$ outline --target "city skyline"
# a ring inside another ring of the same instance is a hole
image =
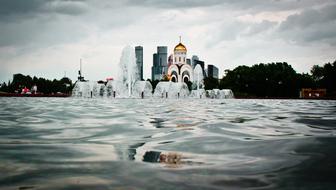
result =
[[[83,75],[90,80],[98,80],[116,76],[122,48],[128,44],[143,46],[143,61],[144,79],[151,78],[152,55],[156,50],[156,46],[166,46],[171,53],[179,35],[183,36],[183,41],[193,55],[197,55],[208,64],[216,65],[220,71],[219,78],[225,69],[232,69],[240,65],[246,65],[250,66],[261,62],[265,63],[270,62],[285,61],[292,65],[297,72],[308,72],[314,64],[322,65],[335,60],[336,34],[332,31],[336,26],[335,2],[327,0],[287,1],[256,1],[242,2],[220,1],[187,1],[183,2],[175,1],[124,1],[114,2],[90,0],[86,1],[34,1],[3,1],[0,7],[0,22],[2,26],[0,33],[0,82],[6,82],[11,79],[13,74],[18,73],[33,75],[52,79],[64,77],[64,71],[72,80],[76,80],[80,58],[83,62]]]
[[[168,69],[167,65],[168,61],[168,47],[166,46],[157,46],[157,50],[156,53],[153,53],[153,60],[151,70],[151,80],[161,80],[164,73],[167,74],[167,69]]]

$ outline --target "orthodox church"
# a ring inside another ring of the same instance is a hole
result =
[[[181,37],[180,39],[180,43],[175,46],[173,55],[169,57],[169,58],[168,62],[172,61],[168,68],[168,74],[167,72],[170,81],[175,82],[183,82],[187,83],[189,81],[193,81],[193,70],[191,65],[187,63],[187,50],[185,46],[181,42]]]

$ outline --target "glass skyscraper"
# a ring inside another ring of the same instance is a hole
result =
[[[138,70],[140,80],[144,80],[143,75],[143,47],[141,46],[136,46],[135,48],[136,62]]]
[[[158,80],[162,79],[162,77],[166,74],[167,74],[168,67],[167,64],[168,57],[167,54],[167,46],[158,46],[157,49],[157,53],[154,53],[153,56],[152,76],[152,80]]]

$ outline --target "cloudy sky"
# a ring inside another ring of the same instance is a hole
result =
[[[158,45],[166,45],[170,54],[178,42],[180,34],[188,50],[188,56],[197,55],[208,64],[213,64],[219,66],[221,76],[224,69],[232,69],[239,65],[251,65],[262,62],[287,61],[297,72],[309,72],[312,65],[335,61],[336,57],[336,2],[332,0],[250,0],[246,1],[226,0],[138,0],[131,1],[75,0],[0,0],[0,81],[8,81],[15,72],[49,78],[61,78],[65,74],[72,79],[76,80],[80,57],[83,59],[83,72],[87,80],[98,80],[117,75],[118,64],[123,47],[127,45],[142,45],[144,49],[144,78],[151,78],[152,55]]]

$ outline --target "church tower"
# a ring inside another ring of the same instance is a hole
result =
[[[192,67],[188,64],[187,63],[187,50],[185,46],[181,42],[181,36],[180,38],[180,42],[175,46],[173,56],[173,64],[170,65],[168,69],[168,72],[169,80],[173,82],[183,82],[188,83],[188,82],[193,80],[193,72]]]
[[[185,64],[186,64],[187,49],[186,48],[181,42],[181,38],[180,36],[180,40],[179,44],[176,45],[174,49],[174,64],[180,64],[178,65]]]

